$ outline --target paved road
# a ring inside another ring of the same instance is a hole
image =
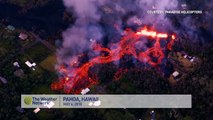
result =
[[[52,51],[55,52],[55,47],[45,40],[42,40],[39,36],[32,32],[29,33],[34,37],[35,37],[35,39],[43,44]]]

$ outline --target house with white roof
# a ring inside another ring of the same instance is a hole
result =
[[[36,64],[37,63],[32,63],[28,61],[26,61],[25,64],[30,68],[33,70],[35,70]]]
[[[19,36],[20,39],[22,40],[26,40],[28,37],[28,35],[24,33],[20,33]]]
[[[90,91],[90,89],[88,88],[84,89],[81,91],[82,96],[83,95],[84,95]]]

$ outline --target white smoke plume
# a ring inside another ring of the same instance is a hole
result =
[[[165,14],[148,14],[147,11],[150,10],[168,10],[177,9],[178,4],[178,0],[163,0],[159,1],[155,0],[63,0],[65,6],[70,12],[76,16],[76,22],[72,25],[66,30],[62,33],[63,39],[63,47],[58,50],[58,59],[59,63],[66,63],[73,55],[81,53],[90,50],[90,46],[91,44],[90,40],[92,39],[100,42],[104,41],[104,37],[108,39],[108,42],[118,41],[122,33],[126,26],[131,25],[131,23],[135,23],[139,25],[146,24],[150,24],[157,28],[159,28],[166,31],[168,29],[173,29],[172,25],[171,25],[170,21]]]
[[[90,35],[94,39],[101,39],[102,37],[101,31],[99,26],[96,24],[99,20],[101,16],[98,13],[98,6],[102,5],[102,2],[100,2],[97,0],[64,0],[64,4],[68,10],[74,10],[75,13],[77,18],[74,25],[73,25],[65,31],[64,31],[62,35],[63,39],[63,48],[59,49],[58,52],[58,56],[60,56],[58,61],[61,62],[65,62],[70,59],[71,59],[72,55],[77,54],[86,50],[89,48],[90,43],[88,40]]]

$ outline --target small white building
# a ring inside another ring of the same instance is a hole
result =
[[[30,68],[33,70],[35,70],[36,64],[37,63],[32,63],[28,61],[26,61],[25,64]]]
[[[7,80],[4,78],[0,76],[0,81],[5,84],[7,84]]]
[[[15,29],[15,27],[11,25],[8,25],[6,29],[12,31],[16,30]]]
[[[196,59],[196,57],[190,56],[186,54],[183,56],[183,57],[191,62],[194,62]]]
[[[84,89],[81,91],[82,96],[83,95],[84,95],[90,91],[90,89],[88,88]]]
[[[14,62],[13,65],[16,67],[20,67],[19,63],[18,62]]]
[[[20,39],[22,40],[26,40],[28,37],[28,35],[24,33],[20,33],[19,36]]]
[[[182,75],[179,73],[181,72],[175,71],[172,73],[172,75],[174,79],[174,80],[179,81]]]
[[[32,112],[37,113],[40,111],[40,108],[35,108],[37,109],[33,109],[35,110]]]
[[[173,74],[173,77],[176,77],[180,74],[178,73],[180,72],[177,71],[173,72],[172,76]]]

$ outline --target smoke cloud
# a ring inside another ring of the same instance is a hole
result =
[[[63,39],[63,47],[58,50],[58,58],[59,63],[66,63],[67,60],[72,58],[72,56],[90,50],[92,44],[91,40],[95,40],[101,43],[106,44],[113,42],[118,41],[123,32],[124,29],[129,26],[140,25],[150,25],[160,30],[164,31],[171,30],[177,32],[177,34],[181,34],[181,31],[186,31],[186,34],[193,39],[196,40],[200,39],[198,35],[203,34],[195,25],[196,21],[192,15],[190,16],[179,15],[175,17],[177,21],[171,21],[171,16],[169,17],[165,14],[148,14],[147,11],[150,10],[173,10],[182,9],[181,6],[182,2],[178,2],[177,0],[163,0],[159,1],[153,0],[63,0],[65,7],[73,14],[75,14],[76,18],[75,24],[62,33]],[[207,9],[205,13],[202,17],[205,20],[209,22],[213,19]],[[213,7],[207,3],[203,3],[202,6],[206,6],[208,10]],[[179,27],[175,26],[179,22]],[[191,6],[187,6],[189,10]],[[143,47],[140,43],[139,47]],[[209,32],[212,34],[212,31]],[[185,3],[188,5],[189,3]]]

